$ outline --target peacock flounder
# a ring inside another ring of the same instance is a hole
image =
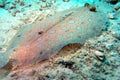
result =
[[[68,10],[55,14],[55,15],[48,18],[39,22],[33,23],[23,27],[20,29],[13,39],[11,45],[10,45],[5,53],[1,53],[0,56],[0,67],[2,67],[6,64],[11,60],[13,60],[11,64],[14,66],[28,66],[29,64],[33,64],[49,58],[49,57],[54,55],[59,52],[61,48],[68,44],[73,43],[79,43],[83,44],[84,43],[86,39],[93,37],[99,34],[100,34],[101,31],[105,26],[107,19],[104,13],[98,11],[96,12],[92,12],[88,10],[90,9],[83,7],[79,8],[73,9],[72,10]]]

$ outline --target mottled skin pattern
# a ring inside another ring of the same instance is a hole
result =
[[[98,35],[105,26],[106,20],[106,18],[104,14],[100,12],[91,12],[86,8],[82,8],[79,8],[62,12],[55,15],[38,23],[30,24],[26,26],[22,27],[22,28],[16,35],[12,41],[11,45],[9,46],[7,50],[4,54],[3,58],[6,57],[6,60],[0,63],[4,63],[0,66],[4,66],[11,58],[13,60],[12,65],[15,66],[27,66],[34,63],[39,62],[43,60],[47,59],[60,51],[61,48],[68,44],[73,43],[79,43],[83,44],[84,43],[86,39],[93,37],[96,35]]]

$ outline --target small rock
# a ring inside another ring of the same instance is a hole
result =
[[[111,19],[115,19],[114,14],[115,13],[108,13],[108,18]]]
[[[24,2],[20,2],[20,6],[24,6],[26,4]]]
[[[96,7],[94,6],[90,6],[89,10],[92,12],[96,12]]]
[[[84,6],[84,7],[88,7],[87,8],[91,5],[89,3],[85,3]]]
[[[71,0],[63,0],[63,2],[69,2]]]
[[[33,70],[29,72],[28,75],[29,76],[33,76],[36,72],[37,71]]]
[[[102,62],[104,62],[106,59],[105,55],[101,52],[99,51],[95,51],[95,55],[97,59],[98,60]]]
[[[75,63],[71,61],[59,61],[58,64],[61,64],[68,68],[72,68],[72,67]]]
[[[16,16],[16,14],[20,12],[19,10],[15,10],[12,12],[12,16]]]
[[[14,77],[17,76],[17,73],[12,73],[11,72],[10,77]]]
[[[46,3],[46,7],[51,7],[51,3]]]
[[[111,26],[110,29],[112,32],[112,36],[119,40],[120,40],[120,25],[119,24],[115,24]]]
[[[118,3],[114,6],[114,8],[117,12],[120,8],[120,2]]]

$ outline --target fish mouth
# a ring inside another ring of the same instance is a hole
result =
[[[5,58],[4,53],[0,53],[0,68],[1,68],[6,64],[8,63],[9,59],[7,58]]]
[[[3,69],[10,70],[14,67],[13,66],[12,64],[13,60],[6,57],[5,57],[4,53],[0,53],[0,69]]]
[[[11,60],[8,59],[5,59],[5,58],[1,57],[1,54],[0,54],[0,78],[2,79],[7,76],[10,72],[12,70],[13,66],[12,66]],[[2,55],[3,56],[3,55]]]

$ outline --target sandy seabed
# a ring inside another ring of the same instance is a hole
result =
[[[83,46],[79,45],[80,44],[69,45],[64,48],[60,51],[60,53],[53,57],[48,60],[41,62],[31,66],[19,69],[14,69],[11,71],[7,71],[1,70],[0,73],[4,79],[2,80],[120,80],[120,8],[120,2],[116,3],[118,4],[113,5],[109,3],[96,1],[97,2],[92,1],[94,2],[89,2],[87,3],[93,4],[100,10],[107,14],[110,23],[108,23],[106,30],[105,30],[98,36],[87,40]],[[18,30],[24,25],[28,23],[32,23],[38,21],[40,21],[46,18],[51,15],[53,15],[57,12],[62,11],[68,9],[79,7],[84,5],[85,2],[78,3],[77,1],[71,1],[67,2],[57,1],[53,0],[44,2],[38,0],[34,1],[35,0],[27,2],[27,0],[25,1],[14,0],[12,1],[7,1],[1,4],[0,2],[1,9],[0,7],[0,52],[4,52],[9,45],[11,40]]]

